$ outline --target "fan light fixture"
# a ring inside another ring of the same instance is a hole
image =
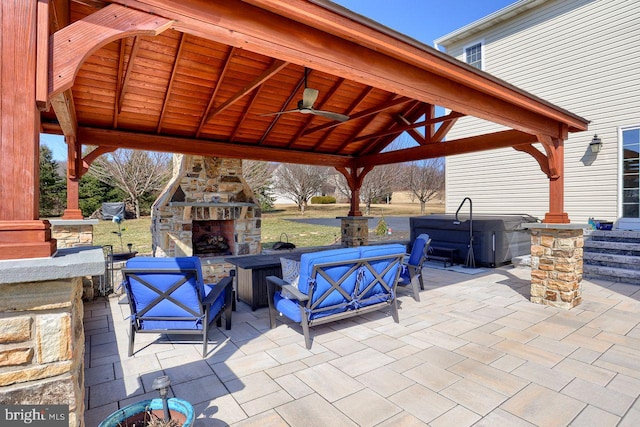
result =
[[[601,139],[595,134],[589,144],[589,147],[592,153],[598,153],[601,149],[603,144]]]

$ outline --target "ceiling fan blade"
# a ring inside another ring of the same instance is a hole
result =
[[[305,88],[303,94],[302,104],[301,109],[306,108],[312,108],[318,97],[319,91],[315,89],[309,88]]]
[[[297,109],[290,109],[292,110],[288,110],[277,112],[269,113],[259,114],[259,116],[273,116],[278,115],[295,112],[299,112],[301,110]]]
[[[349,120],[349,116],[334,112],[319,110],[311,110],[310,112],[315,115],[317,115],[333,120],[343,122]]]

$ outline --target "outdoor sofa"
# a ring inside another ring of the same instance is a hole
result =
[[[391,244],[338,249],[302,254],[300,261],[298,278],[287,277],[287,269],[283,267],[283,277],[267,276],[270,325],[272,329],[276,327],[276,317],[280,314],[300,324],[302,328],[307,349],[311,348],[310,327],[388,307],[395,322],[399,323],[396,295],[396,288],[406,250],[402,244]],[[290,284],[297,281],[297,286]]]

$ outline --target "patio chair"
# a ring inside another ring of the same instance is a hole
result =
[[[199,257],[156,258],[152,257],[137,257],[129,260],[123,270],[124,284],[127,293],[131,311],[130,324],[129,356],[133,355],[135,333],[168,333],[201,335],[203,342],[203,358],[207,352],[209,329],[215,320],[218,327],[222,326],[222,314],[224,313],[226,330],[231,329],[232,293],[233,277],[224,277],[217,285],[204,284],[200,261]]]
[[[415,301],[419,303],[420,299],[418,285],[419,285],[420,290],[424,290],[424,286],[422,274],[423,265],[426,260],[431,240],[428,234],[420,234],[413,242],[411,253],[406,256],[403,265],[398,283],[398,286],[412,286],[413,294]]]

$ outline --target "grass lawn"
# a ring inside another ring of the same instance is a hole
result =
[[[332,244],[340,240],[340,227],[321,226],[301,223],[287,220],[295,218],[333,218],[347,215],[349,208],[348,204],[331,204],[327,205],[309,205],[303,217],[294,205],[284,205],[276,206],[276,210],[262,213],[262,236],[263,248],[269,248],[280,239],[281,233],[286,233],[290,241],[295,243],[297,247],[322,246]],[[110,221],[100,221],[94,228],[94,245],[113,245],[114,252],[120,252],[127,251],[127,243],[133,243],[133,250],[142,255],[151,253],[150,216],[122,222],[122,249],[119,237],[114,233],[118,230],[117,225]],[[419,203],[399,203],[387,205],[373,205],[369,216],[375,217],[386,216],[415,216],[420,215]],[[442,213],[444,209],[442,203],[427,204],[427,214],[434,213]],[[395,236],[399,239],[407,237],[401,236]],[[373,230],[369,230],[374,238]]]

